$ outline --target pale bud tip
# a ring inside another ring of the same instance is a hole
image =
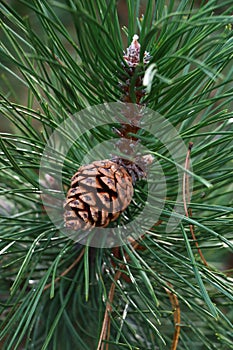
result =
[[[133,37],[133,42],[137,41],[139,38],[139,37],[136,33]]]

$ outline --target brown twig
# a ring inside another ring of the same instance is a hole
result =
[[[189,175],[185,172],[184,171],[183,180],[183,201],[185,213],[186,217],[192,217],[192,210],[187,208],[187,204],[186,197],[187,195],[187,199],[189,203],[190,202],[189,183]],[[200,248],[197,240],[195,234],[194,226],[191,223],[189,226],[192,237],[194,241],[199,254],[201,258],[201,259],[205,266],[209,266],[208,265]],[[191,150],[193,146],[193,144],[194,143],[190,142],[186,157],[185,166],[185,170],[189,170],[190,158]]]
[[[54,280],[54,284],[58,282],[61,278],[68,274],[73,268],[73,267],[77,265],[81,259],[84,253],[85,249],[84,247],[81,252],[74,262],[58,277]],[[52,284],[53,283],[48,283],[50,284],[45,285],[44,290],[42,291],[44,291],[50,288]]]
[[[105,340],[108,340],[110,336],[110,314],[112,310],[112,306],[111,305],[113,301],[116,284],[116,283],[120,278],[122,272],[118,270],[115,275],[114,278],[114,282],[112,282],[109,292],[103,321],[99,341],[97,348],[97,350],[104,350],[104,343],[101,343]],[[108,344],[106,344],[106,350],[108,350]]]
[[[180,333],[180,329],[181,315],[179,303],[177,296],[168,289],[166,287],[165,290],[167,293],[169,297],[172,307],[174,313],[173,313],[175,329],[173,336],[173,342],[172,340],[171,350],[175,350],[177,349]],[[166,284],[170,287],[171,287],[171,284],[169,283]]]
[[[111,305],[113,301],[114,297],[115,289],[117,281],[118,281],[123,273],[121,270],[125,270],[125,265],[123,262],[120,266],[119,264],[119,270],[115,273],[114,280],[111,285],[108,296],[107,304],[106,305],[104,317],[98,345],[96,350],[104,350],[104,347],[105,343],[101,343],[106,340],[108,341],[110,336],[110,325],[111,327],[110,318],[110,314],[112,310],[112,306]],[[139,246],[140,248],[140,243],[136,241],[132,241],[131,246],[136,250]],[[125,258],[128,262],[129,258],[128,254],[125,254]],[[106,346],[105,350],[108,350],[108,345],[106,342]]]

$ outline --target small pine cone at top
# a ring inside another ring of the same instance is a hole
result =
[[[138,41],[139,37],[135,34],[132,41],[131,45],[127,48],[127,52],[123,55],[124,61],[122,64],[124,70],[128,75],[121,78],[125,83],[119,83],[119,86],[123,93],[121,100],[124,102],[131,102],[130,91],[131,79],[130,79],[133,75],[137,66],[139,65],[140,61],[140,52],[141,46]],[[142,88],[143,84],[142,77],[138,76],[135,82],[135,87],[136,103],[139,104],[142,98],[145,94],[145,90]],[[144,53],[143,62],[144,66],[148,64],[151,57],[147,51]]]
[[[116,158],[112,160],[107,160],[95,161],[87,165],[81,166],[71,179],[71,187],[68,191],[64,207],[65,211],[64,213],[65,227],[74,230],[87,230],[96,227],[106,227],[111,222],[115,221],[123,211],[127,208],[131,201],[134,192],[133,185],[136,180],[145,177],[144,171],[131,161]]]
[[[130,46],[127,48],[127,52],[126,53],[123,57],[124,59],[127,63],[129,67],[131,67],[135,68],[140,62],[140,50],[141,46],[139,42],[138,41],[139,37],[136,33],[133,37],[133,39]],[[150,57],[149,53],[146,51],[144,52],[143,63],[145,64],[149,63]]]

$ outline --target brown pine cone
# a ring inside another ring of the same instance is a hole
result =
[[[77,230],[87,230],[93,227],[106,227],[111,222],[116,220],[119,216],[121,212],[125,210],[130,203],[133,195],[133,183],[139,178],[144,177],[144,172],[132,162],[117,158],[114,160],[109,160],[95,161],[90,164],[80,167],[71,180],[71,187],[68,191],[64,207],[65,211],[64,216],[66,228]]]

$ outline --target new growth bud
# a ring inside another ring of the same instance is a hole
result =
[[[127,51],[126,55],[123,56],[129,67],[135,67],[139,64],[140,58],[140,43],[138,42],[139,36],[135,34],[133,37],[133,39],[130,46],[127,49]]]
[[[127,51],[126,55],[123,56],[124,59],[127,63],[129,67],[135,67],[139,64],[140,60],[140,50],[141,46],[139,42],[138,43],[139,36],[136,34],[135,34],[130,45],[127,49]],[[143,61],[144,64],[146,64],[149,62],[150,58],[149,52],[145,51]]]

